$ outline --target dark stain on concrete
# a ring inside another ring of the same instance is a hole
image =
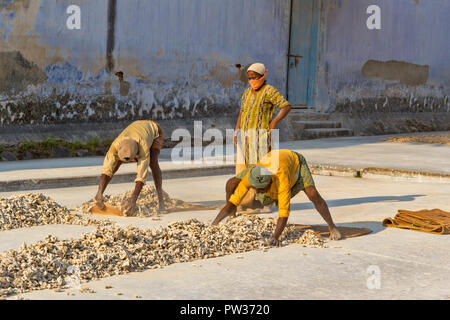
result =
[[[28,85],[34,85],[43,82],[47,79],[45,72],[41,70],[38,66],[33,63],[28,61],[19,51],[15,51],[13,52],[0,52],[0,92],[7,94],[16,94],[21,92],[26,89]]]
[[[113,53],[115,45],[115,28],[116,20],[117,4],[117,0],[108,0],[108,16],[107,35],[106,58],[106,70],[110,72],[114,70],[115,63],[114,60]]]
[[[406,62],[393,60],[384,62],[375,60],[369,60],[363,65],[362,72],[364,77],[398,81],[406,85],[415,86],[426,84],[429,76],[429,65],[419,65]]]

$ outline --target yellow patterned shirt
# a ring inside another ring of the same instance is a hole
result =
[[[269,131],[269,124],[272,120],[274,113],[277,108],[283,108],[291,104],[281,95],[277,89],[270,85],[266,84],[261,90],[254,94],[252,88],[248,88],[244,93],[242,97],[241,114],[241,135],[240,144],[242,144],[239,159],[240,159],[236,166],[236,172],[238,173],[250,165],[254,164],[272,149],[271,142],[271,135]]]
[[[255,94],[252,93],[252,88],[248,88],[244,93],[242,97],[241,112],[242,112],[241,121],[241,130],[254,129],[269,129],[269,124],[272,120],[276,108],[283,108],[289,105],[289,103],[280,93],[277,89],[272,86],[267,84],[264,88]]]

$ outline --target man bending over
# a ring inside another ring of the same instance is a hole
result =
[[[327,205],[315,187],[313,179],[305,159],[301,154],[288,150],[285,149],[281,150],[275,150],[269,153],[254,166],[249,167],[233,178],[228,181],[226,187],[226,196],[227,204],[222,208],[212,225],[217,225],[226,217],[230,215],[235,216],[237,208],[246,197],[251,188],[255,189],[253,203],[252,207],[261,207],[270,205],[276,203],[279,209],[279,217],[276,228],[273,235],[270,239],[271,245],[277,246],[281,246],[280,237],[287,223],[290,212],[290,200],[301,191],[304,191],[309,199],[314,203],[315,207],[329,226],[331,240],[337,240],[341,239],[341,235],[334,223]],[[246,201],[248,207],[248,198]]]
[[[162,187],[162,173],[159,165],[158,158],[164,142],[163,133],[160,127],[156,122],[148,120],[141,120],[133,123],[126,128],[113,142],[105,158],[97,194],[95,198],[98,207],[103,210],[105,209],[103,194],[110,181],[121,165],[122,163],[137,162],[137,176],[135,182],[135,188],[132,196],[122,202],[121,210],[126,216],[131,215],[135,212],[136,206],[136,202],[143,187],[146,183],[149,167],[151,169],[159,201],[159,212],[165,212]]]

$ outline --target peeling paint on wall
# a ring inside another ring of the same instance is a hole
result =
[[[340,102],[336,105],[336,112],[343,112],[348,113],[351,115],[368,115],[372,113],[403,113],[444,112],[450,112],[450,96],[446,96],[441,98],[429,97],[411,95],[406,97],[398,97],[392,96],[367,98],[363,98],[352,101],[350,99]]]
[[[36,85],[43,82],[47,79],[46,73],[40,69],[34,64],[25,59],[20,52],[15,51],[13,52],[0,52],[0,93],[5,94],[13,94],[21,92],[26,89],[30,85]]]
[[[366,77],[398,81],[406,85],[416,86],[426,84],[429,76],[429,66],[425,65],[423,66],[406,62],[393,60],[384,62],[375,60],[368,60],[362,68],[362,74]]]
[[[369,30],[366,26],[367,15],[364,14],[368,6],[373,4],[372,0],[347,1],[339,0],[322,0],[320,45],[321,49],[317,83],[317,109],[324,111],[357,112],[358,107],[363,112],[396,112],[400,110],[407,112],[408,108],[423,110],[440,109],[447,113],[448,97],[450,90],[450,44],[448,40],[447,21],[450,14],[450,2],[446,0],[439,0],[420,2],[420,7],[412,0],[377,0],[377,4],[383,9],[383,29],[378,31]],[[411,98],[418,99],[416,103],[410,103]]]
[[[163,1],[159,0],[135,0],[131,7],[128,0],[95,1],[89,0],[76,0],[81,10],[82,29],[69,31],[66,26],[66,8],[74,2],[70,0],[19,0],[0,3],[0,52],[20,52],[24,59],[34,66],[33,72],[40,74],[36,81],[31,76],[28,82],[16,83],[14,92],[0,91],[0,125],[49,124],[130,120],[145,118],[165,119],[213,117],[238,114],[241,95],[248,85],[245,71],[234,66],[238,64],[248,65],[256,61],[263,61],[271,70],[269,81],[282,91],[284,86],[289,24],[289,0],[250,0],[243,2],[239,0],[193,0],[188,3],[184,0]],[[113,74],[121,69],[126,76],[126,81],[120,82]],[[244,18],[253,15],[256,11],[263,19],[256,21]],[[4,80],[8,81],[12,75],[10,71]],[[268,48],[266,41],[272,43]],[[230,14],[237,11],[241,14]]]
[[[221,114],[232,115],[238,111],[235,106],[240,104],[238,98],[242,92],[242,84],[239,80],[233,81],[228,88],[222,87],[219,81],[210,79],[196,81],[195,85],[182,80],[173,82],[157,82],[128,77],[126,81],[121,82],[111,78],[110,74],[105,70],[95,77],[86,77],[77,67],[67,63],[47,67],[44,74],[48,80],[38,84],[29,84],[26,89],[19,93],[0,99],[0,125],[51,124],[112,121],[134,120],[146,118],[159,119],[185,119],[217,116]]]
[[[82,11],[82,30],[67,30],[65,13],[72,0],[0,0],[0,65],[6,72],[0,76],[0,124],[7,125],[98,122],[147,118],[162,119],[185,119],[238,114],[241,94],[248,86],[246,68],[254,62],[263,62],[269,69],[268,82],[284,93],[286,88],[290,11],[290,0],[170,0],[135,0],[131,7],[128,0],[116,0],[115,19],[108,19],[108,1],[76,0]],[[317,82],[317,109],[322,111],[377,112],[402,112],[406,110],[438,110],[448,112],[449,105],[448,94],[450,85],[448,32],[445,28],[450,6],[447,0],[422,1],[419,6],[410,0],[377,0],[384,12],[403,13],[384,16],[382,32],[367,31],[364,13],[373,0],[350,1],[318,0],[321,8],[320,43],[321,48]],[[113,73],[121,69],[126,76],[126,82],[118,82]],[[107,26],[114,20],[114,32]]]
[[[41,68],[45,68],[49,61],[56,63],[64,61],[64,56],[70,53],[62,48],[54,47],[50,47],[40,43],[40,36],[34,33],[34,26],[40,8],[41,0],[18,0],[4,6],[0,12],[0,38],[5,40],[0,42],[0,51],[19,51],[29,61],[31,61]]]

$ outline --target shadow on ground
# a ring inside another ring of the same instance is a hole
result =
[[[356,222],[342,223],[336,223],[337,228],[338,227],[343,227],[362,228],[366,228],[372,230],[372,233],[371,233],[367,235],[375,234],[384,230],[388,228],[382,225],[382,221],[354,221]],[[326,226],[326,223],[322,225]]]
[[[355,205],[363,204],[367,203],[388,202],[407,202],[414,201],[416,198],[426,196],[424,195],[417,194],[415,195],[393,196],[377,196],[371,197],[349,198],[345,199],[325,200],[330,208],[335,207],[339,207]],[[300,210],[309,210],[314,209],[314,204],[307,199],[303,198],[305,202],[299,203],[291,203],[291,211]],[[207,206],[217,206],[217,209],[225,204],[225,200],[212,200],[210,201],[206,201],[188,202],[193,204]],[[278,209],[274,208],[274,212]]]
[[[197,205],[208,206],[216,206],[218,208],[224,205],[225,204],[225,200],[213,200],[209,201],[202,201],[192,202],[188,201],[189,203]]]
[[[338,207],[356,205],[368,203],[387,202],[407,202],[414,201],[416,198],[426,196],[424,195],[407,195],[403,196],[378,196],[370,197],[350,198],[346,199],[326,200],[329,207]],[[305,210],[314,209],[314,204],[308,201],[309,202],[297,203],[291,204],[291,210]]]

